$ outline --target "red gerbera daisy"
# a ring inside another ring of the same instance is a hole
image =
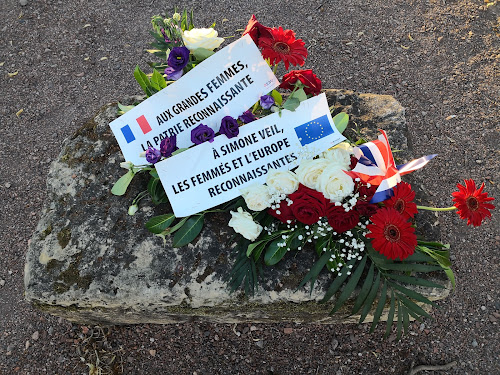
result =
[[[257,46],[259,43],[259,39],[262,37],[266,37],[271,38],[271,34],[268,27],[264,26],[258,22],[254,14],[252,16],[249,21],[247,26],[242,35],[243,36],[247,34],[249,34],[252,39],[255,43]]]
[[[488,193],[483,192],[484,186],[485,186],[483,182],[478,190],[474,181],[471,179],[469,180],[465,180],[465,186],[457,183],[458,192],[453,192],[452,195],[454,197],[453,202],[455,202],[454,206],[458,208],[457,212],[461,219],[467,219],[467,225],[480,226],[484,218],[488,217],[491,218],[491,214],[489,210],[496,208],[492,203],[486,203],[495,199],[492,197],[488,197]]]
[[[417,206],[413,201],[415,198],[415,192],[412,190],[411,185],[405,182],[400,182],[393,188],[394,196],[383,202],[386,207],[392,207],[395,209],[407,219],[413,218],[416,213],[418,213]]]
[[[296,66],[298,65],[303,66],[308,53],[304,45],[306,44],[300,39],[295,39],[295,33],[291,30],[285,30],[282,27],[269,29],[271,37],[267,37],[262,34],[259,43],[259,47],[262,48],[262,54],[265,59],[269,59],[271,64],[276,64],[283,60],[286,69],[289,70],[289,64]]]
[[[379,210],[370,218],[372,224],[367,225],[367,229],[371,231],[365,236],[372,239],[372,245],[375,250],[388,258],[393,260],[397,258],[403,260],[414,253],[417,242],[415,230],[411,225],[401,214],[391,207],[386,207]]]

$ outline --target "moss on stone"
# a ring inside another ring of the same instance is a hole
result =
[[[89,275],[85,276],[81,276],[78,268],[82,258],[81,252],[73,256],[74,261],[70,263],[69,267],[58,275],[57,280],[54,284],[54,291],[58,294],[60,294],[68,291],[71,286],[75,284],[80,289],[88,289],[92,281],[92,277]]]
[[[40,239],[43,240],[49,235],[51,234],[53,229],[52,224],[49,224],[46,229],[42,231],[40,235]]]
[[[63,249],[67,246],[71,239],[71,231],[69,227],[65,227],[57,234],[58,242],[62,249]]]

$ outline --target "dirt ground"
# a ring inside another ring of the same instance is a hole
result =
[[[150,16],[174,8],[162,1],[30,0],[22,7],[19,0],[0,1],[0,166],[0,193],[3,199],[0,214],[0,374],[88,374],[93,364],[123,374],[407,374],[412,363],[437,365],[457,361],[456,366],[439,374],[500,374],[498,322],[500,318],[499,250],[500,246],[499,211],[480,228],[466,227],[453,212],[440,215],[443,241],[450,243],[458,287],[423,324],[413,323],[410,334],[400,342],[382,339],[382,327],[370,335],[367,325],[317,325],[277,324],[233,325],[192,323],[162,326],[146,325],[104,328],[78,326],[37,311],[23,300],[23,268],[27,245],[46,197],[45,184],[49,163],[58,155],[63,139],[69,136],[103,104],[142,92],[131,74],[136,64],[147,70]],[[290,0],[285,2],[224,0],[218,2],[200,1],[179,1],[178,7],[194,8],[197,27],[208,26],[215,20],[221,36],[238,35],[253,12],[264,25],[291,28],[306,42],[310,55],[306,63],[323,81],[324,87],[394,95],[406,109],[409,130],[416,157],[439,152],[439,156],[420,172],[435,206],[449,206],[456,183],[468,177],[486,183],[486,190],[499,201],[499,166],[499,6],[482,0],[437,0],[307,1]]]

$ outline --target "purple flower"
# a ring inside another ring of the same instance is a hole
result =
[[[168,60],[167,61],[169,66],[173,68],[173,69],[177,71],[181,70],[186,66],[189,61],[189,49],[183,46],[181,47],[174,47],[169,54]]]
[[[160,151],[162,156],[167,157],[171,156],[173,152],[177,150],[178,148],[176,145],[176,135],[172,135],[172,136],[166,138],[161,141],[160,146]]]
[[[260,104],[263,109],[270,109],[275,103],[275,101],[273,97],[269,95],[264,95],[260,97]]]
[[[237,121],[233,117],[229,116],[225,116],[221,121],[221,126],[219,132],[222,134],[226,134],[227,138],[231,138],[236,137],[239,133],[239,125]]]
[[[203,124],[201,124],[195,128],[191,131],[191,141],[196,145],[198,145],[206,141],[213,142],[215,135],[214,130],[209,127]]]
[[[161,158],[161,154],[160,150],[158,150],[150,146],[146,152],[146,159],[148,162],[149,163],[154,164],[158,162]]]
[[[165,70],[165,74],[167,74],[167,79],[170,80],[175,81],[179,79],[183,74],[183,70],[182,69],[177,71],[178,70],[175,70],[171,67],[167,67]]]
[[[256,120],[257,119],[255,115],[250,111],[252,110],[247,110],[241,115],[237,118],[245,124],[249,123]]]

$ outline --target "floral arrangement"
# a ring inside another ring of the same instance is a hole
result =
[[[395,164],[387,135],[382,130],[379,139],[368,142],[356,139],[341,143],[318,156],[304,161],[294,170],[269,170],[265,184],[257,184],[241,189],[241,196],[219,207],[178,220],[171,212],[151,218],[145,225],[153,233],[164,238],[171,235],[173,246],[183,246],[194,240],[202,229],[205,216],[212,212],[230,212],[229,226],[240,236],[236,249],[236,259],[228,282],[231,292],[242,286],[247,294],[253,294],[257,287],[261,265],[274,266],[291,251],[314,251],[317,258],[298,288],[309,283],[311,292],[320,272],[327,268],[331,275],[331,282],[322,302],[337,294],[332,313],[338,310],[350,297],[355,299],[351,314],[360,314],[361,323],[371,309],[375,309],[372,330],[378,324],[385,305],[389,305],[387,333],[396,319],[398,338],[407,328],[410,317],[417,319],[428,315],[421,304],[435,304],[411,286],[443,288],[439,283],[420,277],[421,273],[444,271],[454,285],[454,277],[450,267],[448,245],[419,239],[415,233],[416,215],[420,210],[454,211],[470,225],[478,226],[491,215],[493,198],[484,191],[484,183],[478,188],[473,180],[466,180],[465,185],[457,184],[458,191],[452,193],[454,205],[447,208],[435,208],[415,205],[415,194],[410,184],[401,181],[401,176],[424,166],[436,155],[421,158],[401,166]],[[290,92],[285,99],[276,89],[263,96],[254,106],[236,118],[227,116],[222,119],[219,133],[231,138],[238,136],[240,127],[268,114],[285,110],[295,110],[304,99],[320,94],[322,81],[309,69],[288,71],[291,66],[303,66],[308,53],[304,42],[296,37],[294,31],[262,26],[253,15],[243,33],[250,36],[275,72],[281,62],[286,70],[279,88]],[[193,15],[184,11],[166,19],[157,15],[152,19],[154,43],[151,52],[163,62],[150,64],[154,71],[149,76],[136,67],[134,75],[148,97],[177,80],[213,53],[224,41],[212,27],[204,29],[193,28]],[[143,154],[147,163],[138,166],[126,161],[121,165],[129,171],[113,186],[112,193],[123,196],[134,174],[148,172],[151,176],[146,190],[134,199],[129,209],[130,216],[136,213],[141,199],[149,196],[154,204],[167,204],[168,200],[155,169],[156,162],[185,151],[177,148],[175,135],[162,140],[159,150],[150,146]],[[200,124],[191,131],[191,140],[195,145],[213,141],[216,134],[208,125]],[[348,114],[340,113],[332,119],[339,131],[344,132],[348,122]],[[132,108],[120,105],[121,114]]]

